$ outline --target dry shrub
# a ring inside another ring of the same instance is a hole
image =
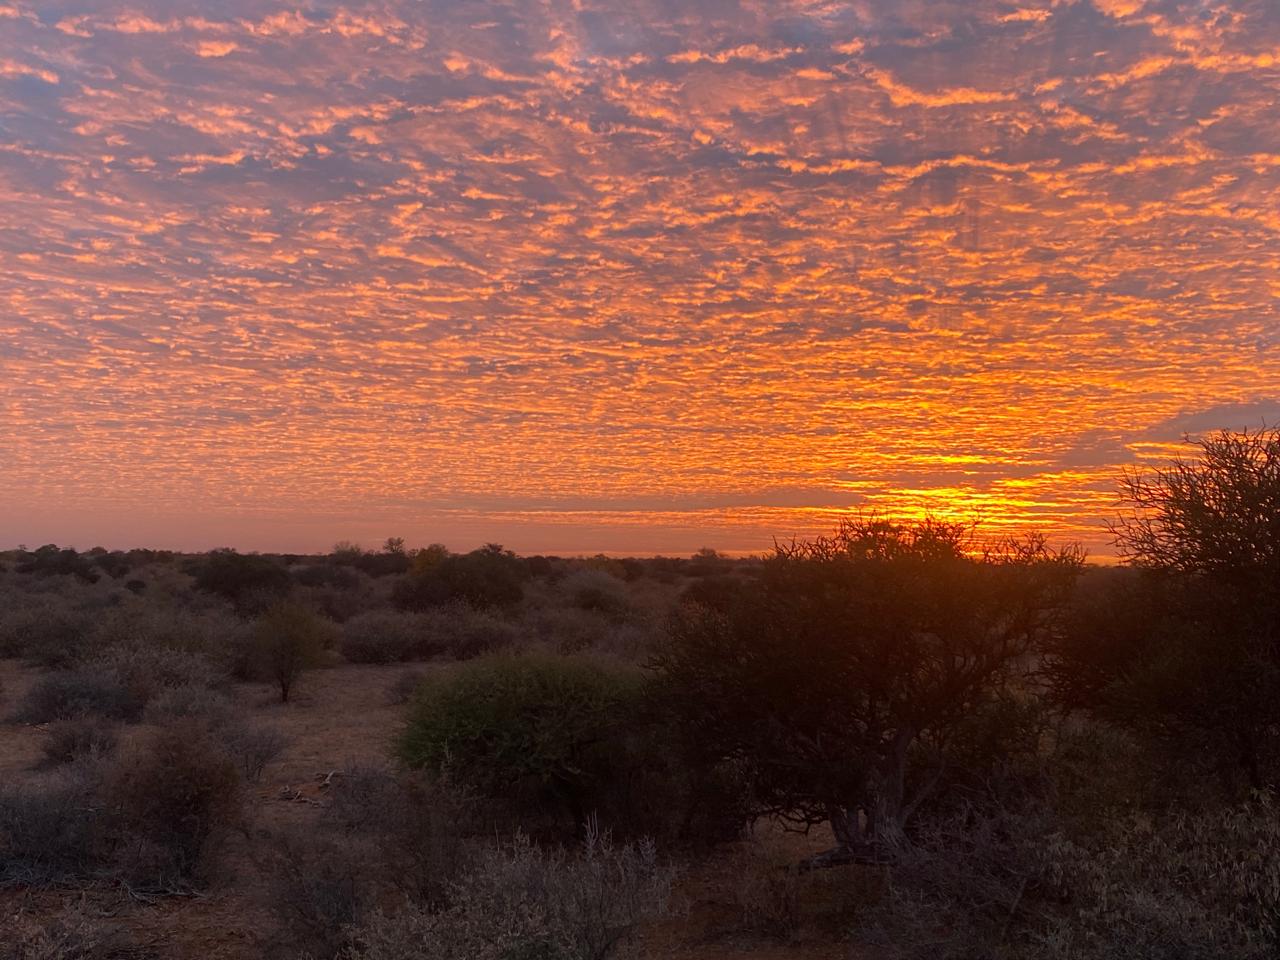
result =
[[[241,820],[241,776],[233,758],[200,724],[187,721],[154,732],[145,748],[121,757],[109,772],[104,792],[111,809],[118,838],[117,858],[122,872],[131,882],[152,890],[170,891],[184,889],[204,877],[208,856],[216,840]]]
[[[397,745],[400,758],[413,768],[441,774],[485,797],[518,800],[532,813],[567,813],[578,825],[596,808],[605,787],[619,779],[626,765],[625,738],[637,714],[643,691],[641,678],[635,670],[587,659],[540,655],[485,658],[430,677],[413,700],[410,716]]]
[[[618,620],[627,616],[631,609],[631,600],[627,584],[621,579],[604,570],[587,568],[575,571],[563,579],[559,585],[560,592],[572,606],[578,609],[598,613],[610,620]]]
[[[420,775],[399,773],[378,765],[348,764],[334,782],[324,816],[326,826],[343,835],[362,838],[376,848],[385,878],[404,895],[420,902],[442,902],[448,889],[471,861],[466,839],[479,827],[475,799],[445,783],[432,781]]]
[[[1030,809],[1016,814],[960,815],[932,824],[899,854],[885,898],[857,919],[857,941],[882,945],[888,957],[1021,960],[1271,960],[1280,946],[1280,815],[1273,799],[1259,798],[1250,804],[1181,812],[1167,808],[1159,815],[1114,809],[1109,816],[1082,822],[1059,821],[1050,811]]]
[[[521,620],[529,638],[561,653],[568,654],[595,649],[612,628],[608,620],[601,612],[573,607],[549,606],[530,609]]]
[[[1072,906],[1070,913],[1052,913],[1045,930],[1034,939],[1034,954],[1047,960],[1192,960],[1270,960],[1280,954],[1280,807],[1271,796],[1261,795],[1252,802],[1205,811],[1168,813],[1160,816],[1138,813],[1114,817],[1100,824],[1096,833],[1074,841],[1062,835],[1053,837],[1046,850],[1048,880]]]
[[[369,894],[367,880],[372,862],[367,845],[342,837],[318,835],[313,831],[295,829],[276,836],[269,867],[270,907],[279,925],[281,938],[293,953],[311,957],[335,957],[347,942],[349,928],[360,921]]]
[[[408,703],[427,677],[426,672],[421,670],[408,669],[401,672],[388,688],[387,693],[388,702],[394,705],[403,705]]]
[[[216,730],[218,738],[237,764],[246,783],[255,784],[259,782],[267,765],[279,756],[289,741],[287,737],[275,728],[244,723],[230,723]]]
[[[467,842],[471,806],[465,798],[442,787],[377,766],[349,764],[333,781],[319,830],[285,832],[278,840],[269,867],[272,890],[272,909],[291,948],[303,947],[314,956],[332,957],[347,943],[350,930],[371,903],[393,901],[440,906],[469,861]]]
[[[449,907],[440,911],[408,909],[396,914],[377,914],[355,931],[348,960],[570,960],[600,960],[629,953],[631,935],[641,923],[666,912],[673,873],[659,863],[651,844],[619,846],[591,832],[576,855],[537,847],[520,837],[510,844],[492,848],[452,889]]]
[[[94,643],[100,648],[124,647],[138,649],[161,649],[202,655],[209,660],[218,662],[220,672],[225,673],[227,650],[236,646],[247,633],[248,625],[227,606],[217,605],[202,607],[181,606],[148,598],[144,601],[135,599],[107,612],[94,627]]]
[[[728,864],[732,875],[731,896],[738,911],[737,931],[783,941],[798,941],[812,935],[825,935],[846,926],[858,903],[878,881],[877,876],[846,870],[804,870],[793,854],[773,836],[753,836],[736,848]]]
[[[103,667],[81,667],[75,669],[58,671],[43,676],[30,687],[12,718],[15,722],[36,724],[90,717],[120,720],[134,720],[141,714],[145,701],[138,700],[129,690],[122,679],[114,670]]]
[[[519,636],[518,628],[498,614],[487,610],[476,609],[466,603],[455,602],[426,611],[421,618],[425,632],[420,654],[424,657],[442,656],[457,659],[468,659],[509,648],[517,643]]]
[[[330,649],[337,644],[337,631],[332,623],[299,604],[283,601],[270,606],[256,622],[252,635],[251,660],[256,677],[274,682],[279,688],[282,702],[287,703],[296,684],[304,671],[320,664],[325,650]]]
[[[53,765],[69,763],[83,759],[102,759],[115,752],[118,740],[115,728],[102,722],[84,718],[62,721],[50,727],[42,749],[47,763]]]
[[[279,730],[268,726],[259,726],[240,718],[231,699],[221,692],[198,686],[184,686],[166,689],[148,706],[146,716],[149,721],[162,725],[182,720],[200,727],[209,733],[236,762],[246,783],[258,783],[266,766],[280,754],[289,741]]]
[[[212,729],[230,723],[235,715],[234,704],[224,692],[197,685],[183,685],[165,688],[148,704],[145,716],[150,723],[165,724],[180,720],[196,720]]]
[[[1012,957],[1014,939],[1024,930],[1034,896],[1041,891],[1045,868],[1043,840],[1061,825],[1044,811],[986,812],[966,808],[916,825],[911,842],[902,841],[894,852],[892,865],[885,868],[882,895],[868,900],[865,909],[852,914],[855,941],[881,947],[890,958],[957,960]]]
[[[428,629],[423,617],[416,614],[384,609],[361,613],[343,624],[339,650],[347,660],[354,663],[392,663],[421,658],[427,655]]]
[[[102,920],[91,915],[82,904],[65,908],[54,917],[37,916],[23,910],[7,916],[0,915],[0,929],[4,934],[0,939],[0,960],[110,960],[127,956],[136,959],[146,955],[125,948],[118,937]]]
[[[90,877],[99,868],[103,847],[103,805],[99,799],[100,775],[97,765],[78,763],[62,768],[49,777],[24,783],[0,785],[0,886],[42,887],[60,885]]]
[[[34,594],[24,591],[0,602],[0,657],[19,657],[44,667],[54,669],[71,666],[80,658],[88,643],[96,615],[94,610],[52,594]]]
[[[227,678],[211,661],[201,654],[159,646],[121,645],[106,649],[87,666],[91,669],[100,667],[119,676],[135,700],[146,704],[164,690],[179,687],[200,687],[213,688],[224,684]]]

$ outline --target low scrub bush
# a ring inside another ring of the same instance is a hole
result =
[[[107,612],[94,627],[94,644],[101,649],[116,648],[176,651],[203,655],[221,675],[227,672],[228,652],[242,643],[247,627],[244,621],[235,615],[229,606],[213,600],[205,600],[202,606],[179,606],[173,603],[148,599],[129,602]]]
[[[136,720],[146,703],[132,694],[119,675],[110,669],[98,667],[83,667],[77,669],[57,671],[40,678],[28,690],[13,718],[16,722],[36,724],[90,717],[118,720]]]
[[[0,939],[0,960],[111,960],[127,957],[142,959],[151,955],[126,948],[117,934],[101,918],[93,917],[82,905],[65,909],[53,916],[22,911],[9,915],[0,914],[0,928],[6,935]]]
[[[1045,851],[1047,885],[1072,904],[1071,912],[1050,911],[1050,919],[1032,941],[1031,954],[1051,960],[1213,960],[1229,956],[1236,960],[1268,960],[1280,954],[1280,809],[1273,798],[1263,795],[1251,802],[1208,810],[1179,812],[1156,816],[1141,813],[1117,816],[1098,824],[1097,830],[1075,840],[1062,834],[1052,838]]]
[[[421,616],[385,609],[361,613],[343,624],[339,650],[347,660],[354,663],[391,663],[423,658],[428,637],[426,624]]]
[[[417,614],[380,609],[359,615],[343,625],[340,649],[345,658],[355,663],[389,663],[445,657],[467,659],[510,646],[517,640],[516,628],[498,615],[473,608],[465,603],[452,603]]]
[[[574,654],[593,650],[599,647],[612,628],[607,618],[598,612],[571,607],[547,606],[528,611],[522,619],[522,625],[530,638],[561,654]]]
[[[183,686],[166,689],[148,706],[146,716],[149,721],[162,725],[177,722],[197,727],[214,739],[236,763],[245,782],[258,783],[267,765],[282,753],[289,740],[279,730],[268,726],[259,726],[239,716],[231,699],[221,692],[198,686]]]
[[[98,868],[103,845],[103,805],[99,796],[100,780],[96,766],[79,763],[61,769],[53,776],[27,782],[0,785],[0,887],[11,886],[37,887],[60,885],[91,877]]]
[[[400,673],[395,680],[389,686],[387,692],[387,699],[393,705],[402,705],[407,704],[424,681],[427,675],[425,671],[412,669],[407,669]]]
[[[234,706],[230,698],[221,691],[198,685],[178,685],[161,690],[147,706],[145,714],[147,721],[158,724],[166,724],[179,720],[195,720],[210,728],[219,727],[230,722],[235,714]]]
[[[76,663],[86,650],[94,621],[92,612],[75,606],[56,596],[20,596],[7,609],[0,611],[0,657],[21,658],[50,669],[66,668]]]
[[[156,731],[144,748],[121,758],[108,773],[105,789],[119,839],[118,855],[122,872],[138,886],[166,891],[181,889],[202,878],[211,844],[240,819],[241,779],[237,766],[226,750],[197,723],[184,722]]]
[[[360,920],[371,903],[403,901],[439,909],[469,863],[472,805],[468,798],[447,788],[379,766],[349,765],[332,778],[328,799],[318,829],[283,834],[269,867],[273,892],[272,907],[292,949],[302,946],[314,956],[333,956],[348,940],[352,925]]]
[[[448,889],[471,859],[466,841],[480,826],[475,799],[449,785],[371,765],[349,764],[335,781],[325,813],[325,823],[344,835],[362,837],[376,848],[384,877],[403,895],[422,903],[441,903]]]
[[[561,581],[560,590],[573,606],[578,609],[598,613],[612,620],[623,619],[631,610],[631,601],[627,586],[624,581],[603,570],[589,568],[576,571]]]
[[[539,653],[480,659],[425,678],[412,698],[407,725],[396,746],[401,760],[484,797],[503,801],[509,809],[539,820],[538,829],[563,830],[566,814],[578,828],[592,815],[622,836],[656,836],[665,842],[708,843],[736,837],[748,821],[747,783],[733,763],[706,761],[686,743],[649,698],[639,670],[616,662]]]
[[[874,898],[881,879],[878,872],[804,869],[797,861],[794,852],[778,833],[762,833],[737,846],[729,857],[728,869],[732,878],[729,891],[738,913],[733,931],[785,942],[795,942],[815,939],[829,942],[839,938],[847,929],[850,918],[856,916],[861,905]]]
[[[889,957],[954,960],[978,956],[1004,960],[1208,960],[1225,957],[1252,960],[1274,957],[1280,944],[1280,813],[1270,797],[1237,806],[1151,813],[1114,810],[1101,819],[1061,820],[1047,807],[982,815],[971,810],[921,824],[912,842],[901,848],[888,872],[883,898],[857,914],[856,942],[885,947]]]
[[[426,633],[420,651],[422,657],[446,657],[463,660],[501,651],[515,645],[519,638],[517,627],[492,611],[478,610],[464,603],[453,603],[431,611],[423,616],[422,621]]]
[[[521,838],[510,844],[490,849],[478,864],[454,885],[449,907],[437,911],[410,909],[394,915],[377,914],[355,931],[347,960],[579,960],[602,960],[631,954],[631,936],[639,925],[666,912],[673,873],[659,863],[651,844],[620,846],[590,833],[577,855],[538,847]]]
[[[117,677],[129,693],[132,700],[145,705],[165,690],[175,688],[214,687],[223,683],[226,678],[208,659],[197,653],[157,646],[134,645],[109,647],[85,667],[90,670],[98,670]]]
[[[361,920],[370,894],[366,882],[370,869],[369,851],[365,845],[347,838],[317,835],[313,832],[296,829],[275,837],[268,872],[270,887],[270,907],[279,926],[285,946],[291,954],[317,958],[334,958],[348,941],[350,929]]]
[[[83,759],[101,759],[114,753],[118,740],[115,728],[100,721],[84,718],[62,721],[50,727],[42,749],[47,763],[53,765],[69,763]]]
[[[259,782],[267,765],[279,756],[288,742],[288,738],[277,729],[241,722],[226,724],[217,730],[217,737],[237,764],[245,782],[255,784]]]

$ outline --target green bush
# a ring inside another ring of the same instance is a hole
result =
[[[445,774],[452,781],[489,797],[516,796],[568,810],[578,823],[584,821],[603,785],[616,776],[620,760],[616,746],[636,716],[642,693],[641,679],[635,671],[606,667],[590,659],[532,655],[481,659],[426,679],[411,704],[409,721],[397,747],[400,757],[411,766]]]

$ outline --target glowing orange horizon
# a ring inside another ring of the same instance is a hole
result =
[[[1280,11],[1265,3],[1144,0],[814,3],[810,0],[671,5],[600,0],[299,2],[115,2],[0,0],[0,548],[20,542],[316,550],[342,538],[373,545],[389,534],[464,548],[495,539],[524,552],[685,553],[703,545],[743,552],[830,529],[847,509],[982,520],[993,533],[1033,528],[1106,554],[1121,465],[1163,461],[1186,433],[1280,421]]]

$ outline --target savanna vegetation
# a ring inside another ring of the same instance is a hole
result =
[[[1215,960],[1280,956],[1280,430],[1211,435],[1186,460],[1120,478],[1123,506],[1112,527],[1122,564],[1105,566],[1035,535],[996,543],[968,524],[857,515],[823,538],[780,544],[768,556],[734,559],[706,550],[691,558],[519,557],[495,544],[464,554],[392,538],[376,551],[341,543],[325,556],[17,548],[0,560],[0,959],[147,957],[303,957],[354,960],[602,960],[621,956]]]

